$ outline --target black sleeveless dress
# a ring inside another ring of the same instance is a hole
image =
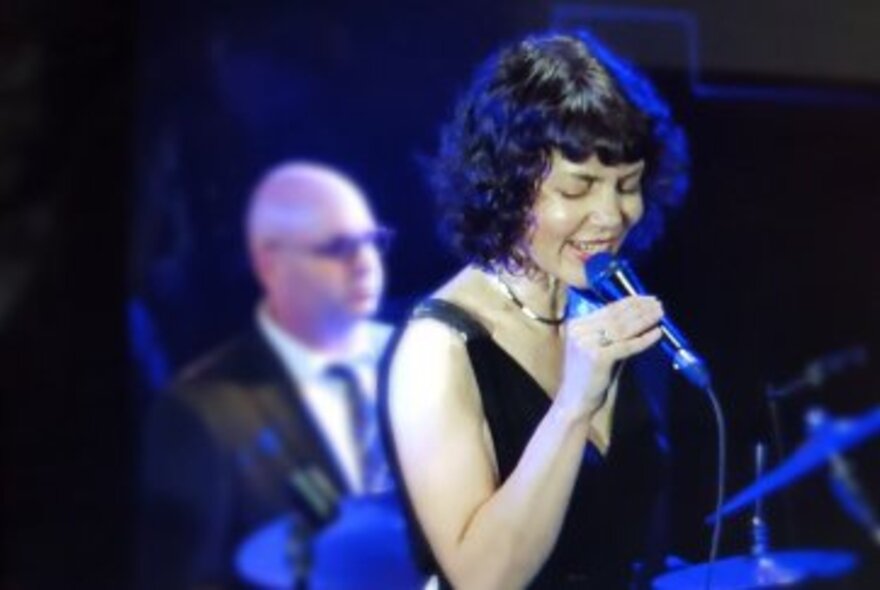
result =
[[[604,456],[590,443],[585,444],[583,459],[563,525],[552,553],[528,587],[538,589],[588,588],[594,590],[646,588],[652,576],[658,572],[665,546],[666,526],[665,511],[669,455],[665,425],[665,364],[652,350],[628,360],[620,378],[612,424],[611,445]],[[431,317],[448,325],[465,338],[467,351],[474,371],[494,445],[501,482],[511,475],[537,426],[553,402],[525,369],[493,340],[485,329],[462,308],[443,300],[429,299],[416,306],[411,318]],[[380,372],[380,419],[388,458],[399,487],[419,565],[426,572],[438,574],[443,588],[451,587],[433,557],[404,488],[389,420],[387,388],[388,371],[403,325],[389,347]]]

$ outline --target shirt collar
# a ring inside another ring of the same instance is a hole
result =
[[[265,304],[261,303],[256,307],[256,321],[260,330],[280,356],[288,369],[297,379],[308,380],[320,379],[329,365],[338,363],[350,365],[354,367],[375,367],[391,332],[391,327],[374,322],[363,322],[357,326],[352,347],[345,355],[333,355],[310,348],[287,332],[271,317]]]

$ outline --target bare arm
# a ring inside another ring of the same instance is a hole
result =
[[[565,357],[575,357],[588,368],[568,370],[552,406],[540,423],[510,477],[500,487],[495,477],[493,451],[483,435],[484,419],[479,394],[463,341],[452,331],[433,321],[414,321],[402,339],[392,366],[389,400],[393,432],[407,490],[421,524],[442,569],[457,588],[513,588],[526,586],[538,571],[555,545],[577,476],[592,413],[599,407],[615,358],[630,355],[656,342],[656,330],[645,331],[657,321],[648,317],[632,324],[633,336],[624,343],[599,350],[589,329],[596,319],[571,327]]]

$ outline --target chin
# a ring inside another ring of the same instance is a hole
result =
[[[585,272],[582,264],[578,263],[568,263],[563,265],[558,274],[556,273],[557,278],[569,286],[579,289],[587,288],[587,281]]]
[[[358,300],[350,302],[348,306],[348,311],[351,316],[363,319],[370,317],[378,311],[379,305],[379,299],[370,299],[368,300]]]

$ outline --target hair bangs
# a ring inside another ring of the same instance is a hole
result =
[[[611,166],[633,163],[646,158],[650,149],[650,136],[647,123],[639,117],[625,117],[623,122],[609,121],[604,113],[587,113],[574,117],[567,117],[558,122],[550,121],[547,130],[548,151],[557,150],[567,159],[574,162],[583,162],[595,155],[604,166]]]

